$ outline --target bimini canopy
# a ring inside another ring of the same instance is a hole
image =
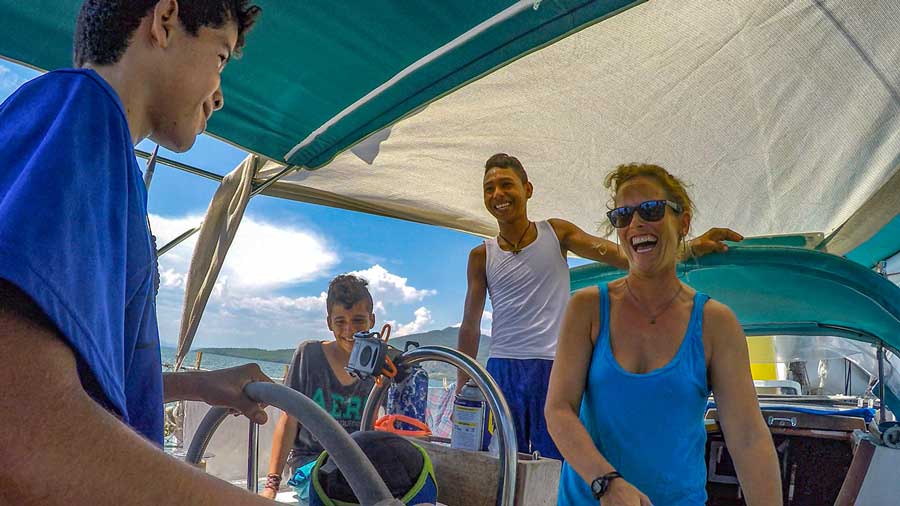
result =
[[[867,266],[900,250],[900,43],[900,2],[889,0],[655,0],[651,2],[548,0],[543,1],[343,2],[258,0],[265,10],[242,59],[231,64],[224,76],[226,107],[214,116],[208,130],[218,137],[273,160],[306,168],[268,189],[269,194],[438,225],[484,235],[496,230],[481,201],[482,165],[488,156],[501,150],[520,157],[537,189],[529,207],[534,218],[560,216],[595,231],[609,199],[601,184],[605,173],[617,164],[634,161],[659,163],[690,182],[700,210],[694,229],[726,224],[749,236],[818,231],[825,238],[818,248],[847,256]],[[81,0],[0,0],[0,55],[47,70],[68,65],[74,17]],[[278,172],[271,164],[261,177]]]
[[[807,232],[822,232],[826,242],[816,246],[870,265],[900,250],[900,175],[900,1],[755,0],[726,2],[658,0],[638,5],[524,57],[443,98],[344,153],[321,170],[296,173],[272,190],[276,195],[400,217],[485,235],[495,233],[495,224],[483,207],[481,185],[484,161],[494,152],[508,152],[521,158],[536,188],[528,209],[533,218],[564,217],[591,231],[602,221],[610,198],[602,185],[604,175],[617,164],[634,161],[659,163],[690,183],[699,208],[694,230],[727,225],[749,236]]]

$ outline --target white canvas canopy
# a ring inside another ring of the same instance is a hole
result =
[[[531,219],[562,217],[589,231],[599,231],[610,199],[602,179],[616,164],[647,161],[662,165],[688,182],[698,208],[694,231],[725,225],[749,236],[819,232],[827,241],[820,247],[841,255],[863,244],[899,214],[900,201],[900,2],[893,0],[861,1],[787,0],[657,0],[637,5],[523,57],[441,98],[370,137],[317,170],[299,170],[279,180],[265,194],[425,223],[485,236],[496,233],[496,223],[483,207],[481,185],[484,161],[495,152],[507,152],[520,158],[536,188],[528,209]],[[286,167],[270,160],[259,171],[260,180],[274,175]]]
[[[591,231],[603,220],[609,197],[602,185],[604,175],[617,164],[635,161],[659,163],[688,182],[699,209],[694,230],[725,224],[748,235],[835,231],[876,194],[900,168],[900,2],[746,1],[655,1],[644,3],[524,57],[447,96],[340,155],[320,170],[299,172],[282,179],[267,194],[407,219],[483,235],[495,234],[496,224],[483,207],[480,191],[484,160],[497,151],[513,154],[523,162],[537,190],[528,208],[533,218],[564,217]],[[900,180],[869,205],[886,204],[894,212],[862,217],[855,226],[854,238],[836,250],[843,254],[882,227],[900,208]],[[270,175],[281,168],[271,161],[260,172]],[[371,165],[363,160],[378,150]]]

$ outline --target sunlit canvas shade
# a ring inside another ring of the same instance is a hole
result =
[[[222,78],[226,107],[211,118],[208,131],[250,151],[303,166],[321,166],[340,151],[422,105],[527,52],[640,1],[628,0],[478,0],[428,1],[348,0],[337,3],[327,0],[254,0],[264,11],[249,39],[243,58],[230,63]],[[70,66],[76,15],[83,0],[0,0],[0,55],[45,70]],[[321,135],[310,136],[347,108],[399,75],[403,77],[360,105]]]
[[[528,207],[533,218],[565,217],[588,230],[597,230],[610,200],[602,178],[616,164],[634,161],[659,163],[688,182],[699,208],[694,231],[725,224],[749,236],[818,231],[828,237],[827,250],[845,255],[871,238],[900,211],[900,177],[894,177],[900,163],[900,2],[735,1],[655,1],[640,5],[525,57],[429,105],[426,109],[342,154],[324,168],[287,177],[273,191],[280,196],[404,218],[485,235],[494,233],[495,225],[482,204],[483,162],[494,152],[505,151],[521,158],[537,190]],[[900,249],[900,233],[878,252],[858,260],[869,265]]]
[[[226,257],[228,251],[237,233],[252,191],[252,184],[258,165],[256,159],[248,159],[225,177],[210,203],[195,246],[186,282],[181,324],[175,361],[175,370],[180,368],[196,334],[204,311]]]
[[[227,107],[212,118],[210,133],[277,161],[323,170],[299,173],[270,190],[271,194],[429,223],[480,234],[491,234],[495,227],[481,205],[481,166],[489,154],[503,150],[521,157],[538,189],[531,205],[533,217],[562,216],[594,231],[609,200],[601,185],[606,170],[625,161],[656,161],[690,182],[700,210],[694,229],[727,224],[747,235],[824,232],[828,250],[869,265],[900,250],[900,178],[893,179],[900,162],[900,3],[894,1],[758,0],[551,1],[347,2],[335,10],[332,2],[259,0],[265,11],[242,59],[231,64],[223,79]],[[48,70],[70,64],[73,22],[80,0],[1,0],[0,55]]]

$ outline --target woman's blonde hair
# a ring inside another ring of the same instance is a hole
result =
[[[647,177],[656,180],[664,191],[668,199],[678,204],[684,212],[689,212],[691,216],[695,216],[695,206],[687,192],[685,183],[662,167],[654,164],[632,163],[619,165],[604,178],[604,186],[611,190],[613,203],[620,188],[627,182],[638,177]]]

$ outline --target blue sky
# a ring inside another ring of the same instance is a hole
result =
[[[466,287],[465,275],[468,252],[482,240],[476,237],[440,228],[381,217],[262,196],[252,199],[195,338],[195,346],[283,348],[295,346],[300,340],[330,338],[324,319],[324,292],[330,279],[338,273],[355,272],[369,279],[375,301],[378,322],[392,321],[395,335],[441,328],[460,323]],[[157,167],[149,194],[150,223],[161,245],[200,222],[218,183],[163,166]],[[158,303],[161,340],[170,344],[177,340],[183,295],[183,285],[194,243],[188,240],[159,259],[162,282]],[[247,155],[239,149],[203,135],[188,153],[178,154],[160,151],[165,156],[220,174],[228,173]],[[23,83],[39,74],[35,71],[0,60],[0,101]],[[490,306],[489,302],[481,326],[490,333]],[[146,141],[138,147],[150,151],[154,145]]]

